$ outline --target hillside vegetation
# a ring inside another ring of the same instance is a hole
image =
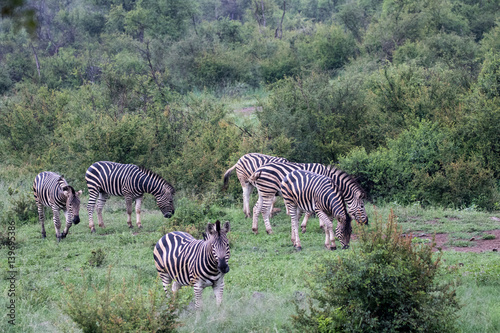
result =
[[[168,0],[160,1],[82,0],[27,2],[26,7],[34,9],[37,26],[32,35],[19,28],[18,20],[5,18],[0,21],[0,148],[3,179],[31,178],[43,169],[62,173],[79,188],[84,186],[83,174],[90,164],[100,159],[139,164],[159,172],[179,189],[196,194],[218,191],[222,173],[245,153],[255,151],[282,156],[297,162],[336,163],[359,178],[373,200],[455,207],[498,208],[497,186],[500,175],[500,114],[499,2],[462,0],[374,1],[216,1]],[[248,106],[257,107],[252,117],[233,117],[233,110]],[[228,192],[237,198],[241,195],[236,184]]]

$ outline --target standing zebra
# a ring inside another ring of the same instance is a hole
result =
[[[345,208],[341,193],[331,178],[302,170],[295,170],[287,175],[282,182],[281,186],[281,190],[287,212],[291,217],[291,238],[292,242],[297,249],[301,251],[301,245],[298,230],[298,220],[303,212],[314,212],[319,218],[325,232],[325,247],[328,249],[336,249],[335,236],[337,237],[342,245],[342,249],[348,249],[352,230],[351,219]],[[332,221],[335,217],[338,221],[334,237],[333,232]]]
[[[217,304],[221,305],[224,285],[224,275],[229,272],[229,267],[227,263],[230,257],[230,249],[227,234],[230,230],[230,223],[226,222],[222,228],[219,220],[214,224],[208,223],[206,230],[203,236],[204,240],[198,240],[189,234],[177,231],[169,233],[162,237],[157,243],[154,250],[154,257],[156,268],[161,279],[166,294],[168,295],[167,287],[173,280],[172,289],[174,294],[183,286],[193,286],[195,295],[195,306],[198,310],[202,304],[202,293],[204,288],[212,285],[216,298]]]
[[[343,171],[332,166],[327,166],[316,163],[269,163],[256,170],[249,180],[257,189],[259,193],[259,198],[253,210],[253,222],[252,229],[256,234],[258,230],[258,222],[259,214],[262,214],[265,224],[267,234],[273,233],[269,219],[272,205],[276,195],[280,194],[281,183],[287,174],[295,170],[305,170],[329,177],[338,189],[347,205],[349,213],[353,216],[356,221],[361,224],[368,224],[368,218],[364,206],[365,193],[361,187],[353,178]],[[309,214],[306,214],[302,227],[302,232],[305,232]]]
[[[72,224],[77,225],[80,221],[79,215],[80,205],[80,197],[82,191],[75,192],[74,188],[68,185],[64,177],[52,172],[45,171],[38,174],[35,178],[33,185],[33,190],[38,212],[41,229],[42,237],[46,238],[46,233],[44,225],[44,206],[50,206],[53,212],[53,218],[56,234],[58,241],[66,237]],[[61,224],[58,212],[62,209],[65,215],[66,225],[62,234],[60,231]]]
[[[224,175],[224,189],[227,188],[229,177],[234,169],[236,168],[236,173],[241,185],[243,192],[243,209],[246,218],[250,217],[250,195],[253,189],[253,185],[247,180],[254,172],[258,168],[269,163],[278,162],[288,162],[288,159],[256,153],[249,153],[241,157],[236,164],[226,171]]]
[[[106,161],[101,161],[93,164],[89,167],[86,173],[86,179],[89,192],[89,201],[87,206],[89,217],[89,225],[91,232],[95,232],[93,217],[94,208],[97,200],[97,207],[98,223],[100,227],[105,227],[103,222],[102,213],[103,207],[106,201],[111,195],[118,196],[124,196],[126,201],[127,217],[127,225],[132,228],[131,216],[132,212],[132,201],[136,201],[135,207],[136,211],[136,223],[139,228],[142,228],[140,215],[141,209],[141,205],[144,193],[149,193],[155,196],[157,204],[165,218],[169,218],[174,214],[173,197],[175,191],[172,185],[155,173],[147,169],[131,164],[123,164]]]

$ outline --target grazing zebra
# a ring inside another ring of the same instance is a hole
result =
[[[258,189],[259,194],[259,198],[253,210],[253,222],[252,229],[256,234],[258,230],[258,220],[259,214],[262,214],[268,235],[273,232],[269,220],[273,203],[276,195],[280,195],[281,182],[287,174],[295,170],[304,170],[313,172],[331,178],[336,186],[337,186],[347,205],[349,212],[359,224],[368,224],[368,218],[364,206],[365,193],[361,187],[353,178],[343,171],[332,166],[327,166],[316,163],[269,163],[259,168],[249,177],[249,181]],[[305,232],[309,214],[306,214],[302,225],[302,232]]]
[[[173,281],[172,288],[174,294],[183,286],[193,286],[195,295],[195,306],[198,310],[202,304],[202,293],[204,288],[212,286],[216,297],[217,305],[221,305],[224,285],[224,275],[229,272],[228,261],[230,257],[229,243],[227,235],[230,229],[230,223],[226,222],[222,228],[219,220],[214,224],[208,223],[206,231],[203,235],[203,240],[198,240],[189,234],[177,231],[169,233],[162,237],[157,243],[154,250],[154,257],[156,268],[161,279],[165,292],[168,296],[167,286]]]
[[[79,215],[80,205],[80,197],[82,191],[75,192],[74,188],[68,185],[64,177],[52,172],[45,171],[38,174],[35,178],[33,186],[34,197],[36,201],[41,229],[42,237],[45,238],[46,234],[44,223],[44,206],[50,206],[53,212],[53,218],[56,234],[58,241],[66,237],[72,224],[77,225],[80,221]],[[61,224],[58,212],[62,209],[65,215],[66,225],[62,234],[60,231]]]
[[[236,168],[236,173],[241,185],[243,192],[243,209],[246,218],[250,217],[250,195],[253,189],[253,185],[247,180],[254,172],[258,168],[269,163],[278,162],[289,162],[284,158],[277,157],[256,153],[249,153],[241,157],[236,164],[226,171],[224,175],[224,189],[227,188],[229,177],[234,169]]]
[[[97,200],[97,213],[99,226],[104,228],[102,213],[103,207],[106,201],[111,195],[118,196],[124,196],[126,201],[127,217],[127,225],[132,228],[131,216],[132,212],[132,201],[136,201],[135,207],[136,213],[136,223],[139,228],[142,228],[140,215],[141,209],[141,205],[144,193],[149,193],[155,196],[157,204],[165,218],[169,218],[174,214],[173,197],[175,191],[172,185],[155,173],[147,169],[131,164],[123,164],[106,161],[101,161],[93,164],[88,168],[85,176],[89,192],[89,201],[87,206],[89,217],[89,225],[91,232],[95,232],[93,217],[94,208]]]
[[[348,249],[352,230],[351,219],[345,208],[341,193],[331,178],[311,172],[302,170],[295,170],[287,175],[282,182],[281,187],[282,194],[288,215],[290,215],[292,224],[291,231],[291,239],[296,249],[301,250],[301,245],[298,230],[298,220],[303,212],[314,212],[319,217],[322,226],[325,232],[325,248],[334,250],[336,249],[335,236],[339,239],[343,249]],[[335,217],[338,221],[334,237],[332,221]]]

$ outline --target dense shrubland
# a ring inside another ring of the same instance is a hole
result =
[[[12,176],[7,170],[21,167],[23,176],[31,179],[39,170],[61,171],[76,187],[84,187],[83,173],[93,161],[106,160],[138,164],[154,169],[186,193],[219,196],[221,174],[244,153],[256,151],[287,157],[293,161],[335,163],[359,177],[372,200],[458,207],[498,208],[498,181],[500,174],[500,84],[499,3],[461,0],[423,1],[213,1],[169,1],[71,0],[62,7],[60,1],[28,2],[25,8],[34,8],[37,27],[32,34],[16,28],[23,22],[22,12],[0,22],[0,155],[6,179]],[[256,122],[234,122],[230,101],[255,98]],[[236,183],[229,188],[230,199],[241,195]]]

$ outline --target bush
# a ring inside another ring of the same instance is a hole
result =
[[[360,229],[358,246],[349,251],[346,258],[331,259],[317,267],[313,273],[312,290],[306,311],[296,303],[298,315],[293,316],[293,325],[301,331],[316,332],[455,332],[457,328],[455,322],[455,311],[459,308],[454,291],[448,284],[438,284],[435,280],[439,271],[440,258],[433,259],[432,245],[412,245],[412,237],[404,237],[391,212],[387,222],[382,224],[381,216],[377,216],[373,230]]]
[[[120,289],[115,291],[112,287],[115,283],[111,275],[111,268],[109,268],[107,278],[103,289],[98,289],[95,283],[91,283],[92,275],[86,275],[82,272],[82,282],[77,285],[62,283],[66,292],[64,301],[61,305],[62,309],[85,333],[110,332],[169,332],[174,331],[177,325],[177,317],[180,306],[179,298],[170,298],[165,301],[164,291],[160,288],[151,289],[144,293],[137,281],[124,280]]]

